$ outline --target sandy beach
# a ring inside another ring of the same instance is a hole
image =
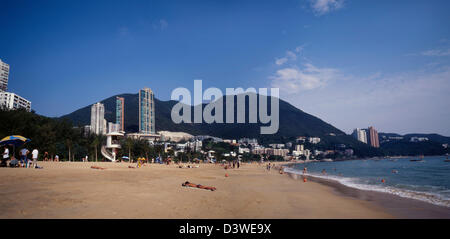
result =
[[[379,204],[360,197],[347,196],[332,186],[312,181],[305,182],[297,179],[293,175],[281,174],[276,170],[267,171],[263,165],[253,164],[244,164],[238,169],[225,169],[219,165],[199,164],[199,168],[180,168],[176,165],[147,164],[140,168],[127,168],[136,165],[128,163],[39,162],[43,169],[12,168],[0,168],[0,218],[170,218],[323,218],[392,218],[407,217]],[[186,181],[202,185],[217,187],[216,191],[184,187],[180,184]],[[104,170],[92,169],[91,165],[108,168]],[[225,177],[226,172],[230,177]]]

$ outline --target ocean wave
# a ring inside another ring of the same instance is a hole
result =
[[[437,193],[414,191],[415,190],[402,189],[391,186],[382,186],[378,185],[368,184],[361,183],[359,178],[354,178],[337,176],[333,175],[322,175],[318,174],[310,173],[303,174],[303,172],[299,170],[292,168],[285,168],[284,170],[285,172],[299,175],[304,175],[321,179],[331,180],[339,183],[345,186],[353,188],[360,190],[381,192],[396,195],[405,198],[415,199],[436,205],[441,206],[450,207],[450,199],[447,198]],[[411,186],[416,186],[414,185],[408,185]]]

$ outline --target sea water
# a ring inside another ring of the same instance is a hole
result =
[[[303,168],[307,167],[307,175],[336,181],[346,186],[363,190],[368,190],[389,193],[403,197],[416,199],[443,206],[450,207],[450,162],[445,162],[445,157],[439,156],[434,157],[424,157],[422,162],[412,162],[411,159],[418,159],[417,157],[411,158],[394,158],[340,161],[330,162],[315,162],[299,164],[295,164],[292,168],[286,168],[285,171],[290,173],[303,174]]]

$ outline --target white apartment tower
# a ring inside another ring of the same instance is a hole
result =
[[[9,75],[10,70],[10,66],[7,63],[3,62],[0,58],[0,92],[7,91]]]
[[[101,103],[97,103],[92,105],[91,110],[91,133],[99,135],[100,134],[105,134],[106,129],[106,125],[105,121],[104,116],[105,109],[103,104]]]
[[[367,142],[367,135],[365,130],[363,129],[356,128],[351,135],[359,141],[367,144],[368,140]]]

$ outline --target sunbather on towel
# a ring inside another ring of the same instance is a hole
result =
[[[182,186],[189,187],[194,187],[198,188],[205,189],[213,191],[214,191],[217,189],[214,187],[205,186],[198,184],[199,185],[191,183],[187,181],[186,182],[182,184]]]

